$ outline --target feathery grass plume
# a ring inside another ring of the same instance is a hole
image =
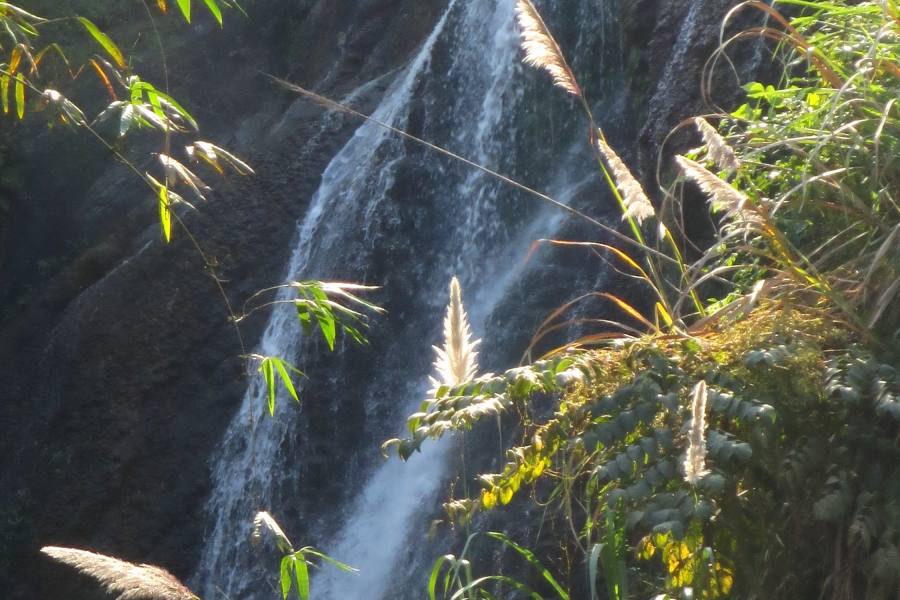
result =
[[[654,209],[639,183],[634,177],[626,166],[612,149],[602,138],[598,136],[597,143],[598,148],[605,159],[613,175],[617,188],[621,194],[625,209],[623,220],[634,218],[640,225],[646,218],[656,215]]]
[[[581,96],[581,92],[573,73],[566,61],[560,48],[535,7],[530,0],[518,0],[515,8],[521,37],[521,45],[525,53],[524,63],[542,69],[549,73],[553,79],[555,85],[576,96]]]
[[[693,388],[692,415],[692,422],[689,434],[689,445],[683,465],[685,480],[692,485],[696,485],[702,477],[710,472],[705,468],[705,459],[707,452],[705,435],[706,431],[706,407],[708,394],[707,383],[702,380]]]
[[[724,138],[719,134],[717,130],[702,117],[695,117],[694,123],[701,134],[707,150],[708,157],[722,170],[737,170],[740,164],[733,150]]]
[[[482,340],[471,341],[471,334],[462,302],[460,285],[457,278],[453,276],[450,286],[450,300],[444,322],[445,344],[443,348],[433,346],[437,356],[434,364],[441,381],[431,378],[436,390],[441,385],[453,386],[471,380],[477,372],[476,358],[478,353],[473,350]]]
[[[755,214],[753,206],[748,200],[747,196],[733,187],[698,163],[681,155],[676,155],[675,159],[684,174],[687,178],[696,182],[704,193],[709,197],[714,212],[726,211],[726,217],[741,222],[750,222],[759,221],[759,215]]]
[[[81,572],[99,581],[109,593],[118,594],[117,600],[197,600],[197,596],[166,570],[159,567],[144,564],[138,565],[100,554],[78,549],[48,546],[40,550],[55,560],[69,565]]]
[[[286,535],[271,515],[265,511],[259,511],[254,518],[254,525],[251,540],[252,545],[257,546],[260,542],[263,528],[267,529],[273,536],[279,549],[286,553],[293,553],[293,547]]]

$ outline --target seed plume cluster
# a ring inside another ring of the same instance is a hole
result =
[[[434,365],[439,376],[439,380],[432,378],[432,382],[436,389],[441,385],[453,386],[470,380],[477,374],[477,364],[476,359],[478,354],[474,350],[481,340],[471,341],[471,333],[461,298],[461,288],[457,278],[453,276],[450,286],[450,300],[444,321],[444,329],[445,343],[443,348],[433,347],[437,355]]]
[[[169,572],[159,567],[143,564],[137,565],[108,556],[83,550],[62,547],[46,546],[40,551],[59,562],[70,565],[79,571],[97,580],[109,593],[116,594],[117,600],[197,600],[197,596]]]
[[[732,148],[711,124],[701,117],[695,117],[694,122],[701,135],[707,150],[707,156],[715,163],[718,168],[729,171],[736,170],[741,166]]]
[[[524,63],[542,69],[551,75],[555,85],[576,96],[581,96],[581,92],[573,73],[566,61],[561,50],[534,5],[528,0],[518,0],[515,10],[516,11],[521,37],[521,45],[525,53]]]
[[[692,485],[696,485],[704,475],[710,472],[706,469],[705,460],[707,452],[706,441],[706,407],[708,394],[707,383],[701,380],[693,389],[692,410],[692,421],[689,436],[689,444],[683,466],[685,480]]]
[[[598,138],[597,143],[598,148],[612,172],[617,188],[621,194],[626,209],[623,215],[623,220],[634,219],[640,224],[648,217],[654,216],[655,212],[653,206],[644,192],[642,187],[619,157],[602,138]]]

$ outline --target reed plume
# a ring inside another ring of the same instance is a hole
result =
[[[689,436],[689,445],[683,465],[685,480],[692,485],[696,485],[702,477],[710,472],[705,468],[705,460],[707,452],[705,435],[706,431],[706,420],[705,416],[708,393],[707,384],[702,380],[693,388],[692,415],[692,421]]]
[[[434,365],[441,380],[432,379],[435,389],[441,385],[453,386],[471,380],[477,372],[476,358],[478,353],[473,350],[482,340],[471,341],[471,333],[461,298],[461,289],[457,278],[453,276],[450,286],[450,300],[444,322],[445,343],[443,348],[433,347],[437,355]]]
[[[696,182],[704,193],[709,197],[713,211],[718,212],[722,211],[726,212],[726,217],[741,222],[752,222],[760,220],[753,204],[749,202],[747,196],[696,162],[678,154],[675,159],[684,174],[687,178]]]
[[[614,151],[602,138],[597,138],[597,146],[611,170],[617,188],[621,194],[625,210],[622,220],[634,219],[640,224],[647,218],[655,215],[654,209],[639,183]]]
[[[117,600],[197,600],[197,596],[166,570],[155,566],[143,564],[137,565],[111,557],[83,550],[70,548],[47,546],[40,550],[55,560],[69,565],[100,582],[107,592],[117,594]]]
[[[293,553],[293,547],[286,535],[271,515],[265,511],[259,511],[254,518],[254,525],[251,540],[252,545],[257,546],[261,541],[263,529],[267,530],[272,534],[279,549],[286,553]]]
[[[694,122],[701,135],[707,150],[708,157],[722,170],[737,170],[740,164],[733,150],[724,138],[719,134],[717,130],[702,117],[695,117]]]
[[[551,75],[555,85],[580,98],[581,92],[573,73],[566,61],[561,50],[535,7],[530,0],[518,0],[515,8],[521,37],[521,45],[525,53],[524,63],[542,69]]]

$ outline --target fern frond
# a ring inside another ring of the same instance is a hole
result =
[[[444,321],[444,329],[445,343],[443,348],[434,347],[437,357],[434,364],[441,381],[433,380],[436,388],[442,385],[452,386],[471,380],[477,372],[476,358],[478,353],[473,350],[482,340],[471,341],[471,333],[461,298],[461,289],[457,278],[453,276],[450,286],[450,301]]]
[[[518,0],[515,9],[520,30],[521,40],[521,45],[525,53],[524,63],[544,70],[552,76],[555,85],[576,96],[581,96],[581,92],[573,73],[566,61],[561,50],[534,5],[528,0]]]
[[[711,124],[701,117],[696,117],[694,120],[696,126],[701,135],[707,150],[708,157],[722,170],[737,170],[740,164],[732,148]]]
[[[634,177],[627,167],[613,150],[602,138],[597,138],[598,148],[606,161],[613,175],[617,188],[621,194],[625,209],[623,220],[633,218],[640,224],[647,218],[655,215],[654,209],[640,184]]]
[[[689,445],[683,465],[685,480],[695,486],[705,474],[709,472],[705,467],[705,460],[707,452],[706,441],[706,410],[708,391],[706,382],[702,380],[693,388],[692,411],[692,421],[689,436]]]
[[[40,550],[55,560],[69,565],[100,582],[107,591],[117,595],[117,600],[197,600],[197,596],[166,570],[152,565],[137,565],[111,557],[83,550],[70,548],[47,546]]]

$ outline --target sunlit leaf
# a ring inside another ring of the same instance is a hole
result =
[[[203,0],[216,19],[220,26],[222,26],[223,22],[221,11],[217,5],[215,0]]]
[[[292,555],[288,555],[283,557],[280,568],[280,581],[283,597],[285,600],[287,598],[292,584],[291,573],[291,567],[296,558]]]
[[[116,95],[109,79],[104,71],[100,65],[95,59],[91,59],[90,62],[100,76],[104,83],[106,87],[111,100],[116,101],[117,99]]]
[[[159,199],[160,219],[167,244],[171,240],[171,215],[168,200],[166,187],[162,186],[159,190]]]
[[[10,78],[8,74],[2,74],[0,77],[0,97],[2,97],[2,105],[4,114],[8,114],[9,110],[9,98],[8,94],[9,90]]]
[[[97,28],[91,21],[83,17],[76,17],[88,31],[101,45],[122,69],[126,68],[126,66],[123,54],[108,36]]]
[[[308,568],[305,559],[301,556],[294,559],[295,574],[298,587],[298,594],[301,600],[307,600],[310,593]]]
[[[300,401],[296,391],[293,385],[290,377],[285,368],[285,363],[278,359],[273,359],[273,360],[278,371],[286,388],[295,400],[298,402]]]
[[[187,22],[190,23],[190,17],[191,9],[190,0],[177,0],[178,5]]]
[[[25,88],[23,79],[21,75],[17,75],[16,78],[15,91],[15,95],[17,110],[18,119],[23,119],[25,112]]]
[[[125,135],[130,128],[134,120],[134,105],[128,104],[122,112],[119,125],[119,133],[120,137]]]
[[[274,417],[275,397],[275,383],[272,360],[269,358],[265,358],[260,367],[264,375],[267,391],[267,399],[270,416]]]

